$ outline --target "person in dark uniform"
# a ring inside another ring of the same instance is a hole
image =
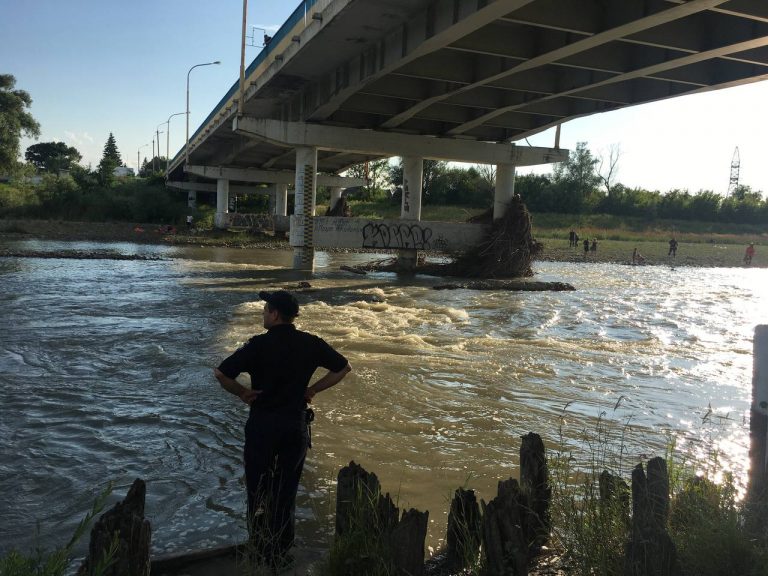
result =
[[[669,249],[668,256],[676,257],[676,253],[678,245],[678,241],[673,237],[669,242]]]
[[[319,337],[297,329],[293,322],[300,312],[298,302],[291,293],[282,290],[273,292],[259,292],[259,297],[264,300],[263,323],[266,332],[255,336],[221,363],[213,373],[223,388],[251,406],[245,429],[244,464],[247,484],[249,531],[257,560],[275,569],[291,560],[286,554],[294,542],[295,500],[308,446],[307,415],[306,405],[316,394],[337,384],[352,370],[347,359]],[[244,387],[234,378],[246,371],[251,377],[251,389]],[[318,366],[329,371],[312,385],[307,385]]]

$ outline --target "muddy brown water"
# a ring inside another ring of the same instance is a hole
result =
[[[516,475],[520,436],[532,430],[542,435],[550,452],[572,452],[577,463],[587,466],[598,428],[609,446],[622,446],[621,459],[609,458],[625,471],[645,457],[661,454],[674,436],[680,454],[704,461],[709,450],[718,449],[721,465],[743,483],[746,468],[754,325],[768,322],[768,269],[678,269],[545,262],[536,264],[537,279],[572,283],[576,292],[432,291],[444,279],[418,276],[405,282],[386,272],[357,277],[338,268],[370,259],[372,255],[318,253],[312,291],[303,295],[299,327],[320,334],[350,358],[355,372],[340,385],[316,398],[313,440],[297,502],[299,545],[311,555],[322,555],[332,530],[334,481],[339,468],[353,459],[375,473],[401,506],[430,510],[428,544],[436,549],[444,536],[449,499],[457,486],[473,486],[486,501],[494,495],[497,480]],[[101,250],[168,258],[155,260],[0,258],[0,535],[0,552],[34,545],[37,521],[44,544],[63,544],[106,481],[115,482],[114,503],[137,476],[147,480],[147,514],[153,526],[154,555],[232,544],[244,538],[241,448],[246,408],[221,390],[210,374],[219,361],[261,328],[258,289],[295,286],[307,276],[288,270],[292,253],[283,251],[93,243],[25,241],[0,245],[13,250]]]

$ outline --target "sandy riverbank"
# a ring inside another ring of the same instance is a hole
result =
[[[287,240],[270,236],[207,230],[168,229],[154,224],[140,224],[121,222],[75,222],[56,220],[0,220],[0,240],[40,239],[45,240],[113,242],[128,242],[154,244],[207,246],[226,246],[247,248],[290,249]],[[609,263],[630,264],[634,247],[644,256],[647,265],[710,267],[742,267],[745,246],[735,244],[695,243],[680,243],[676,257],[669,256],[667,242],[634,242],[606,240],[599,243],[597,251],[585,253],[581,248],[570,248],[566,239],[561,240],[544,238],[544,249],[538,260],[586,263]],[[751,267],[768,267],[768,247],[758,246]]]

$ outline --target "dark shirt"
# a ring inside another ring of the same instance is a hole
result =
[[[305,408],[304,393],[314,372],[319,366],[334,372],[342,370],[348,363],[347,359],[319,337],[299,330],[292,324],[280,324],[270,328],[267,332],[253,337],[219,365],[218,369],[227,376],[234,379],[243,371],[250,374],[252,389],[262,391],[251,404],[251,412],[262,410],[278,412],[300,412]]]

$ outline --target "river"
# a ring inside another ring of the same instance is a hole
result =
[[[489,292],[432,290],[441,279],[422,276],[404,283],[388,272],[358,276],[339,271],[339,266],[371,259],[371,255],[318,253],[312,293],[301,297],[300,328],[320,334],[348,357],[355,371],[338,386],[316,397],[313,442],[297,501],[298,545],[318,551],[325,550],[332,525],[334,480],[340,467],[354,460],[375,473],[401,506],[430,510],[428,545],[437,547],[444,535],[449,500],[457,486],[473,486],[486,501],[494,496],[497,480],[516,475],[520,436],[530,431],[541,433],[549,452],[573,452],[577,462],[586,463],[598,436],[620,450],[624,473],[644,458],[663,454],[673,437],[679,454],[710,463],[707,453],[716,449],[721,469],[733,471],[742,487],[746,475],[754,325],[768,322],[768,269],[636,267],[605,264],[536,263],[537,279],[571,282],[576,292]],[[213,366],[262,327],[258,289],[295,286],[306,276],[288,269],[293,255],[286,251],[24,241],[1,247],[32,250],[103,250],[168,258],[154,261],[0,258],[0,552],[34,545],[37,522],[44,545],[63,544],[106,481],[115,482],[114,503],[137,476],[147,480],[147,515],[153,525],[153,553],[174,552],[241,541],[245,537],[241,450],[247,407],[221,390],[211,375]]]

